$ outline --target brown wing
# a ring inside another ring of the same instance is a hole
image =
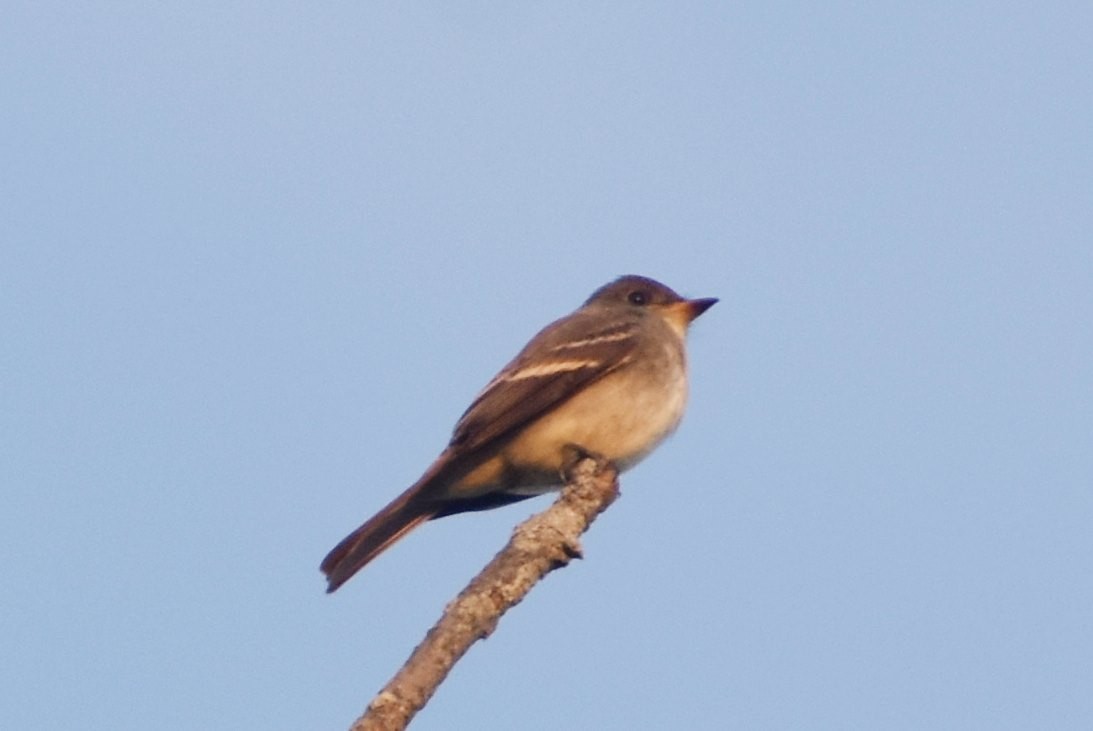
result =
[[[604,376],[628,363],[633,356],[638,322],[634,317],[603,324],[601,316],[579,311],[546,327],[486,386],[463,415],[455,427],[450,446],[462,453],[475,450],[524,426]]]
[[[599,317],[580,311],[545,328],[494,378],[468,408],[456,426],[450,445],[415,484],[339,543],[324,559],[320,569],[328,576],[328,592],[332,592],[393,543],[425,520],[464,511],[484,509],[530,497],[525,495],[497,493],[452,501],[436,500],[436,487],[444,485],[447,479],[479,458],[475,451],[525,425],[605,375],[627,364],[633,356],[638,319],[634,317],[604,325]]]

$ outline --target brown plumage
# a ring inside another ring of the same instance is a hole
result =
[[[320,564],[331,593],[392,544],[424,521],[457,513],[492,508],[522,500],[560,486],[565,449],[574,446],[616,462],[621,470],[633,465],[674,429],[681,417],[686,394],[683,335],[689,322],[714,303],[714,299],[686,300],[662,284],[643,277],[625,276],[599,289],[575,312],[547,326],[483,389],[457,423],[448,446],[418,481],[339,543]]]

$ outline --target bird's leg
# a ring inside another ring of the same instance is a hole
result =
[[[582,460],[591,458],[595,463],[594,473],[599,473],[607,467],[612,466],[610,460],[599,454],[586,449],[579,445],[570,443],[562,446],[562,458],[560,475],[565,482],[570,482],[573,471]]]

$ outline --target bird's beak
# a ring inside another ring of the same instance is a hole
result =
[[[688,316],[688,320],[692,321],[698,317],[707,310],[719,301],[718,298],[701,298],[697,299],[687,300],[684,302]]]
[[[678,301],[664,307],[664,315],[665,319],[675,332],[681,337],[685,335],[688,327],[692,321],[708,309],[718,301],[716,298],[701,298],[703,299],[685,300]]]

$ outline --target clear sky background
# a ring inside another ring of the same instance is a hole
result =
[[[416,722],[415,729],[927,729],[1093,728],[1093,11],[1084,3],[666,3],[562,4],[6,3],[0,28],[0,551],[0,728],[342,729],[354,719],[456,593],[543,500],[425,525],[331,597],[316,567],[331,545],[420,475],[473,395],[541,325],[577,307],[595,287],[625,272],[654,276],[687,295],[722,298],[691,331],[692,403],[679,433],[623,480],[623,497],[586,536],[586,559],[550,577],[460,664]]]

